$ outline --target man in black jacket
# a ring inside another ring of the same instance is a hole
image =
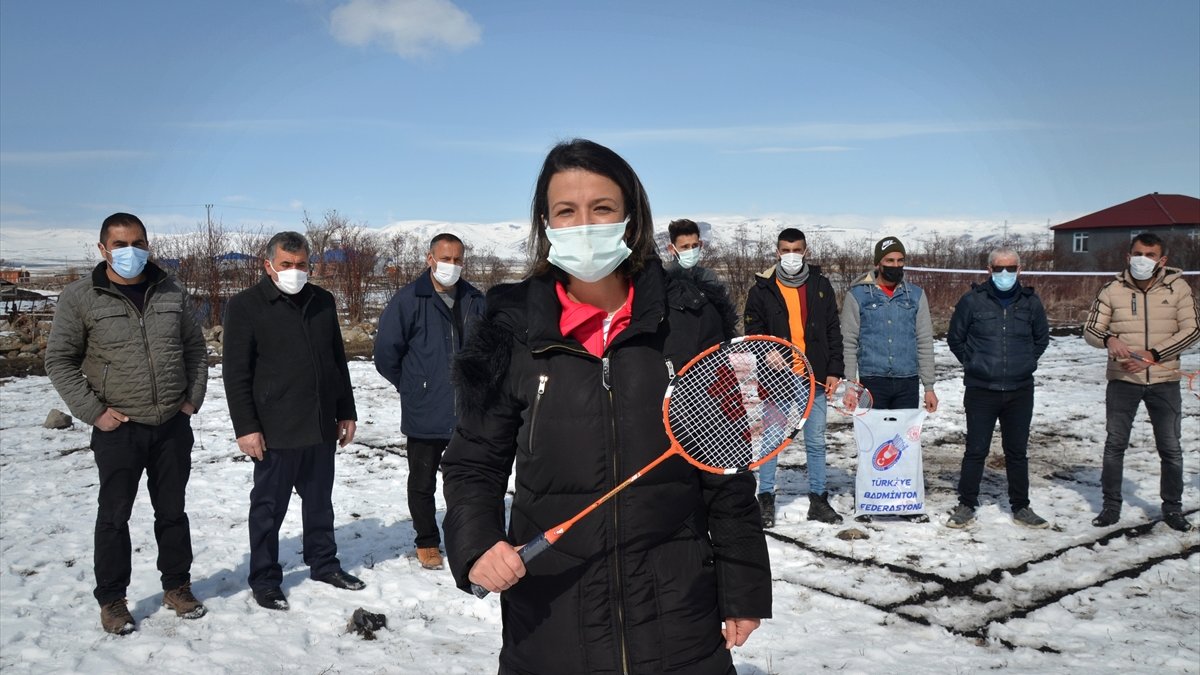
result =
[[[417,560],[426,570],[443,568],[435,501],[437,474],[442,456],[457,423],[454,387],[450,378],[453,359],[463,346],[465,333],[484,315],[484,298],[480,291],[460,278],[465,256],[464,243],[454,234],[440,233],[432,239],[427,257],[428,268],[414,281],[399,290],[389,302],[380,318],[374,349],[374,359],[376,370],[394,385],[401,398],[401,431],[407,438],[408,479],[407,483],[408,505],[414,528]]]
[[[806,451],[809,483],[809,502],[808,519],[833,524],[843,521],[829,504],[825,485],[826,467],[826,386],[831,391],[844,375],[843,346],[835,294],[828,279],[803,259],[808,250],[805,235],[798,229],[788,228],[779,233],[777,244],[778,264],[756,275],[755,284],[748,292],[744,317],[746,335],[765,334],[788,340],[802,349],[810,363],[816,383],[811,410],[803,432]],[[774,523],[776,457],[760,466],[758,497],[765,527],[771,527]]]
[[[675,330],[689,332],[700,337],[703,348],[737,336],[737,313],[725,286],[712,270],[698,264],[704,246],[698,224],[685,218],[670,222],[668,228],[670,243],[667,250],[676,258],[663,266],[669,280],[667,301],[678,312]]]
[[[1044,528],[1050,524],[1030,509],[1027,446],[1034,401],[1034,375],[1038,360],[1049,344],[1048,323],[1043,305],[1033,289],[1018,283],[1020,265],[1017,253],[1009,249],[997,249],[989,255],[990,280],[982,284],[974,284],[956,305],[947,337],[948,346],[964,368],[964,404],[967,426],[965,451],[958,488],[959,501],[946,524],[950,528],[962,528],[974,521],[984,467],[996,421],[1000,423],[1010,503],[1014,520],[1027,527]]]
[[[356,427],[356,409],[333,295],[307,282],[309,247],[303,236],[293,231],[275,234],[266,245],[265,276],[258,284],[232,297],[226,310],[223,338],[223,376],[230,414],[240,450],[254,460],[254,479],[249,516],[250,554],[249,582],[259,606],[285,611],[289,606],[281,590],[282,568],[278,561],[278,534],[294,487],[302,499],[303,555],[312,578],[342,589],[361,590],[366,584],[342,570],[337,554],[331,496],[334,476],[335,441],[344,446],[352,441]]]

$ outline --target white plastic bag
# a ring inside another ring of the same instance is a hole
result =
[[[920,435],[923,422],[927,414],[924,409],[905,409],[883,410],[874,409],[854,418],[854,428],[858,451],[855,515],[915,515],[925,513],[925,499]]]

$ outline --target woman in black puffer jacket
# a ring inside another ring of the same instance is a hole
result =
[[[750,473],[722,477],[699,471],[677,457],[667,460],[572,528],[526,568],[514,549],[580,511],[668,448],[660,405],[673,368],[708,345],[708,336],[673,334],[665,278],[654,249],[650,208],[636,173],[613,151],[585,140],[557,145],[546,158],[533,198],[531,243],[537,252],[532,276],[521,283],[496,287],[487,296],[487,315],[470,338],[456,369],[464,411],[442,462],[447,513],[444,523],[449,561],[458,586],[468,591],[473,582],[502,595],[503,639],[499,672],[516,674],[677,673],[720,675],[734,672],[729,648],[741,644],[770,612],[770,570]],[[505,527],[505,495],[515,463],[515,491],[507,533]]]

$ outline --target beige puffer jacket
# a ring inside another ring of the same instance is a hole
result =
[[[145,267],[149,285],[142,314],[120,291],[116,290],[106,276],[107,262],[101,262],[88,277],[69,284],[60,296],[46,350],[45,363],[47,374],[75,417],[90,425],[110,406],[129,416],[132,421],[156,426],[170,420],[187,400],[199,410],[203,402],[207,383],[207,357],[203,334],[193,319],[180,286],[152,262]]]
[[[1192,290],[1179,269],[1165,267],[1156,273],[1152,284],[1145,292],[1138,288],[1126,269],[1101,288],[1094,302],[1084,327],[1084,339],[1093,346],[1104,347],[1108,336],[1116,336],[1132,349],[1149,349],[1164,367],[1151,367],[1143,372],[1131,373],[1124,371],[1118,362],[1109,359],[1106,379],[1127,381],[1138,384],[1153,384],[1181,380],[1180,375],[1166,368],[1180,369],[1180,353],[1200,339],[1197,302]]]

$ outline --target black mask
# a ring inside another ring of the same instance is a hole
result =
[[[897,266],[893,267],[885,266],[880,266],[880,275],[882,279],[890,283],[896,284],[902,281],[904,269],[903,266]]]

